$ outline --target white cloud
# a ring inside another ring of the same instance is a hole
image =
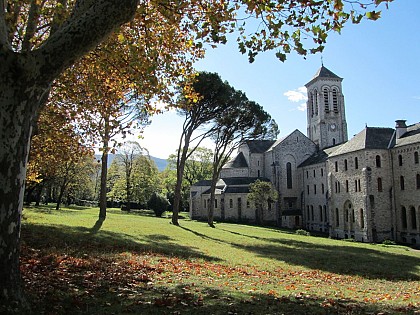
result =
[[[303,103],[301,104],[296,108],[300,111],[306,111],[307,107],[307,104],[305,103]]]
[[[306,88],[304,87],[299,87],[298,89],[286,91],[284,94],[288,99],[289,101],[293,102],[297,102],[306,101],[307,99]]]

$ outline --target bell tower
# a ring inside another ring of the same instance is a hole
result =
[[[342,93],[342,79],[322,65],[313,78],[306,85],[308,97],[307,106],[307,136],[322,149],[348,141],[347,126],[345,115],[344,97]]]

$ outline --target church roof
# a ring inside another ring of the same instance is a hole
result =
[[[245,185],[247,185],[254,183],[256,180],[265,181],[270,181],[266,178],[256,177],[228,177],[220,179],[228,186]]]
[[[322,163],[326,161],[331,154],[340,148],[344,144],[340,144],[332,147],[326,148],[325,148],[316,152],[311,156],[299,165],[298,167],[303,167],[316,164]]]
[[[322,65],[318,70],[312,79],[318,78],[331,78],[342,79],[324,66]]]
[[[315,80],[319,78],[336,79],[342,81],[342,78],[338,76],[334,73],[328,69],[323,65],[322,65],[315,74],[314,77],[304,86],[307,86]]]
[[[403,134],[400,138],[396,140],[394,147],[399,147],[410,144],[420,142],[420,123],[417,123],[407,127],[407,132]]]
[[[210,186],[211,184],[211,180],[201,180],[197,182],[192,185],[193,186]]]
[[[339,148],[333,152],[330,156],[334,156],[357,151],[365,149],[388,149],[391,140],[394,133],[394,128],[366,127],[349,141],[345,143]]]
[[[228,162],[224,167],[225,168],[244,168],[248,167],[248,164],[242,152],[240,152],[237,156]]]
[[[246,143],[251,153],[263,153],[267,151],[275,142],[275,140],[247,140]]]

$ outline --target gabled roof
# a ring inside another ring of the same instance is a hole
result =
[[[299,134],[299,136],[308,139],[310,141],[308,137],[301,132],[300,130],[296,129],[295,130],[286,136],[279,139],[274,142],[269,149],[269,151],[274,149],[276,147],[281,144],[287,139],[292,136],[296,136],[294,135]]]
[[[266,178],[256,177],[227,177],[221,179],[227,186],[231,186],[248,185],[253,183],[257,180],[270,182],[268,181],[270,180]]]
[[[247,140],[246,143],[251,153],[263,153],[267,151],[275,142],[275,140]]]
[[[349,141],[345,143],[332,153],[330,156],[334,156],[366,149],[387,149],[394,132],[393,128],[366,127]]]
[[[197,182],[192,185],[193,186],[210,186],[211,184],[211,180],[201,180]]]
[[[341,81],[342,81],[342,78],[338,76],[328,69],[322,65],[315,74],[314,77],[304,86],[307,86],[315,80],[319,78],[335,79]]]
[[[398,147],[414,143],[416,143],[420,142],[420,123],[417,123],[407,127],[407,132],[402,135],[399,139],[397,139],[394,147]]]
[[[223,168],[247,168],[248,166],[248,164],[243,153],[241,151],[239,154],[227,163],[225,164]]]
[[[342,146],[345,144],[341,144],[331,147],[325,148],[316,152],[311,156],[299,165],[298,167],[303,167],[311,165],[313,165],[325,162],[331,154],[337,150]]]

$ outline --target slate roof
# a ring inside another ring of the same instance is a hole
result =
[[[249,186],[243,187],[229,187],[229,186],[225,189],[224,193],[249,193]]]
[[[257,180],[259,180],[269,182],[269,179],[265,178],[251,177],[231,177],[227,178],[222,178],[221,180],[228,186],[248,185],[253,183]]]
[[[192,185],[193,186],[210,186],[211,184],[211,180],[201,180],[197,182]]]
[[[267,151],[275,142],[275,140],[247,140],[246,143],[251,153],[263,153]]]
[[[240,152],[237,156],[228,162],[224,167],[225,168],[247,168],[248,166],[248,164],[242,152]]]
[[[325,148],[316,152],[311,156],[299,165],[298,167],[303,167],[311,165],[313,165],[325,162],[332,153],[337,150],[342,146],[345,144],[340,144],[333,147]]]
[[[304,86],[308,86],[313,81],[318,78],[322,78],[335,79],[342,81],[342,78],[338,76],[324,66],[322,65],[315,74],[314,77]]]
[[[407,131],[403,136],[396,140],[394,147],[399,147],[410,144],[420,142],[420,123],[417,123],[407,127]]]
[[[357,151],[365,149],[388,149],[391,140],[394,133],[394,128],[389,128],[367,127],[361,131],[350,140],[342,145],[336,150],[329,155],[334,156]]]

